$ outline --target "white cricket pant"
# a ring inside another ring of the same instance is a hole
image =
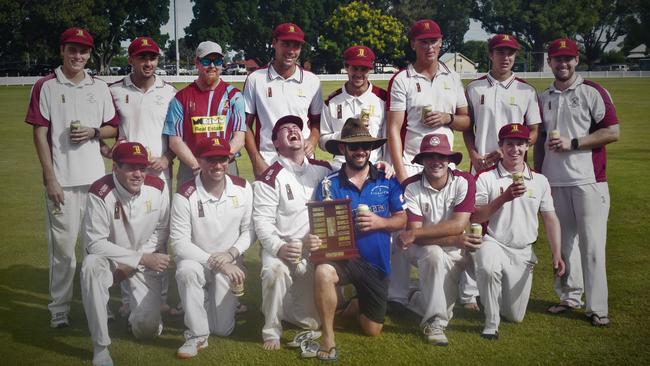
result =
[[[412,244],[408,249],[398,254],[396,250],[395,256],[405,256],[407,261],[400,261],[400,265],[406,264],[417,266],[420,295],[412,298],[408,305],[409,309],[422,316],[421,325],[434,316],[442,326],[446,326],[453,316],[453,309],[458,293],[458,279],[465,266],[465,261],[459,251],[448,252],[437,245],[420,246]],[[399,272],[403,272],[402,267]]]
[[[52,301],[47,305],[52,314],[60,312],[69,312],[70,304],[73,294],[73,283],[76,267],[76,260],[75,249],[86,205],[87,193],[90,186],[85,186],[67,187],[63,188],[64,198],[64,204],[59,207],[61,211],[57,212],[54,203],[46,197],[46,222],[48,238],[49,270],[49,290]]]
[[[107,306],[109,299],[109,289],[113,283],[113,277],[112,273],[116,265],[106,258],[95,254],[89,254],[83,259],[81,273],[81,287],[83,304],[94,346],[109,346],[111,342],[108,331]],[[160,312],[162,285],[161,277],[164,273],[149,271],[136,271],[128,278],[124,280],[128,283],[130,315],[128,320],[134,336],[138,339],[153,338],[160,334],[162,323]]]
[[[519,249],[508,248],[486,236],[483,242],[482,247],[471,255],[474,261],[476,278],[485,314],[485,330],[498,330],[500,322],[500,314],[510,321],[521,322],[525,315],[530,295],[533,269],[536,259],[531,246]]]
[[[281,320],[290,322],[304,329],[315,330],[320,327],[320,320],[315,305],[313,288],[314,284],[314,269],[312,264],[308,264],[306,272],[302,274],[293,272],[294,265],[289,266],[282,260],[262,249],[262,267],[261,271],[262,289],[262,311],[265,317],[265,323],[262,330],[262,334],[264,341],[276,339],[280,340],[282,333]]]
[[[459,284],[459,298],[461,304],[465,304],[476,303],[476,299],[479,295],[479,292],[475,276],[472,275],[469,270],[464,270],[460,277]]]
[[[186,339],[209,336],[209,334],[224,336],[231,334],[235,326],[235,313],[238,303],[237,299],[231,292],[229,279],[223,273],[216,273],[194,260],[181,260],[177,265],[175,278],[178,286],[179,294],[185,312],[184,319],[185,324],[188,329],[185,333]]]
[[[607,182],[569,187],[552,187],[552,193],[556,213],[561,223],[562,255],[566,265],[566,274],[556,281],[555,289],[561,301],[566,302],[573,306],[582,306],[582,294],[585,293],[585,311],[588,316],[595,314],[599,316],[608,316],[608,292],[605,253],[608,215],[610,206],[610,198]]]

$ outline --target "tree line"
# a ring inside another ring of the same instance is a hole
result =
[[[443,52],[464,52],[477,47],[462,42],[471,18],[480,20],[488,33],[510,33],[517,37],[526,51],[532,52],[539,67],[543,62],[542,53],[548,41],[561,37],[573,37],[581,44],[584,61],[591,67],[603,56],[605,48],[626,34],[623,50],[628,50],[642,43],[650,46],[650,0],[443,0],[439,1],[417,0],[387,0],[351,1],[329,0],[193,0],[193,17],[182,43],[181,52],[191,53],[200,41],[208,39],[217,41],[228,49],[238,51],[240,56],[257,60],[261,64],[267,63],[272,56],[271,35],[274,26],[283,22],[295,22],[305,31],[307,43],[301,56],[311,61],[314,68],[336,73],[341,67],[343,50],[353,44],[367,45],[375,50],[379,63],[402,66],[414,56],[408,42],[407,30],[415,19],[430,18],[440,23],[444,36]],[[0,5],[0,37],[6,46],[0,49],[0,57],[2,61],[34,59],[44,62],[58,63],[58,35],[72,25],[87,27],[95,38],[96,47],[93,53],[93,63],[100,72],[109,66],[113,57],[120,54],[121,42],[146,33],[164,47],[170,36],[160,33],[160,27],[169,21],[169,0],[152,0],[144,2],[132,0],[1,0]],[[165,53],[171,59],[176,59],[173,45]]]

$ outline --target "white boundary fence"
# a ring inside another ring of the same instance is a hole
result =
[[[650,71],[582,71],[584,72],[577,72],[585,78],[629,78],[650,77]],[[23,85],[33,85],[41,76],[25,76],[23,77],[0,77],[0,86]],[[525,79],[548,78],[553,78],[552,72],[521,72],[516,75]],[[189,83],[197,79],[196,75],[188,76],[161,76],[166,81],[172,83]],[[323,81],[343,81],[347,80],[347,74],[324,74],[317,76]],[[224,75],[220,77],[227,82],[244,82],[246,76],[241,75],[237,76]],[[369,80],[389,80],[394,74],[371,74]],[[485,73],[461,73],[461,79],[475,79],[485,75]],[[125,76],[97,76],[108,83],[120,80]]]

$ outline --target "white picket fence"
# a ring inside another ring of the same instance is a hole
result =
[[[650,71],[587,71],[578,73],[585,78],[591,79],[598,78],[629,78],[650,77]],[[41,76],[22,76],[20,77],[0,77],[0,86],[23,85],[33,85]],[[519,72],[516,76],[526,79],[553,78],[552,72]],[[166,81],[172,83],[189,83],[196,79],[196,75],[184,76],[169,76],[160,76]],[[343,81],[347,80],[347,74],[323,74],[317,76],[323,81]],[[244,82],[246,77],[241,75],[236,76],[232,75],[225,75],[221,78],[227,82]],[[369,80],[389,80],[394,74],[371,74]],[[477,79],[486,73],[461,73],[461,79]],[[103,80],[109,83],[120,80],[125,76],[98,76]]]

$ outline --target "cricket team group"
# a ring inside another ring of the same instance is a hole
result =
[[[247,311],[239,296],[245,291],[244,281],[261,281],[263,324],[261,331],[264,350],[280,350],[284,321],[305,329],[286,345],[300,348],[302,357],[337,361],[334,317],[354,317],[365,335],[380,336],[387,311],[409,310],[421,316],[420,329],[427,343],[447,346],[446,330],[456,303],[485,315],[482,339],[498,340],[500,319],[522,322],[530,296],[539,220],[543,220],[553,265],[558,302],[547,310],[554,315],[583,308],[590,324],[599,327],[609,325],[605,251],[609,205],[605,146],[619,139],[618,118],[608,90],[576,73],[580,53],[573,39],[558,39],[549,44],[547,61],[555,78],[542,94],[511,72],[520,46],[514,35],[497,34],[488,41],[491,71],[463,87],[459,75],[438,60],[443,35],[437,23],[427,19],[414,22],[408,36],[417,59],[393,76],[386,91],[367,80],[376,56],[369,47],[354,44],[342,53],[348,80],[323,101],[319,78],[297,64],[305,37],[298,24],[280,23],[273,31],[274,58],[269,65],[248,75],[242,91],[220,79],[225,54],[219,43],[202,41],[196,49],[197,80],[180,90],[155,75],[161,50],[151,37],[137,37],[127,49],[132,73],[109,85],[83,71],[94,47],[92,35],[83,28],[69,28],[60,37],[61,66],[34,84],[25,121],[33,127],[33,140],[42,169],[46,197],[51,327],[67,327],[76,265],[75,248],[78,238],[82,244],[81,295],[93,345],[93,365],[112,365],[108,322],[113,316],[108,306],[110,286],[120,286],[123,305],[120,309],[136,339],[156,338],[163,330],[161,313],[167,306],[168,277],[174,274],[181,303],[172,309],[185,317],[185,341],[176,352],[178,358],[192,358],[208,346],[209,335],[228,336],[236,326],[235,315]],[[323,241],[310,227],[307,203],[329,198],[350,200],[358,258],[312,263],[309,254],[321,249]],[[261,273],[247,273],[242,256],[257,239],[260,243]],[[457,170],[463,154],[454,150],[454,131],[462,132],[472,171]],[[240,149],[246,148],[256,180],[252,183],[238,176]],[[313,159],[317,146],[332,155],[330,162]],[[175,192],[171,192],[173,158],[179,161]],[[113,161],[111,174],[106,175],[103,156]],[[527,164],[527,153],[534,148],[534,169]],[[411,279],[412,266],[417,269],[417,279]],[[173,261],[176,273],[168,273]]]

